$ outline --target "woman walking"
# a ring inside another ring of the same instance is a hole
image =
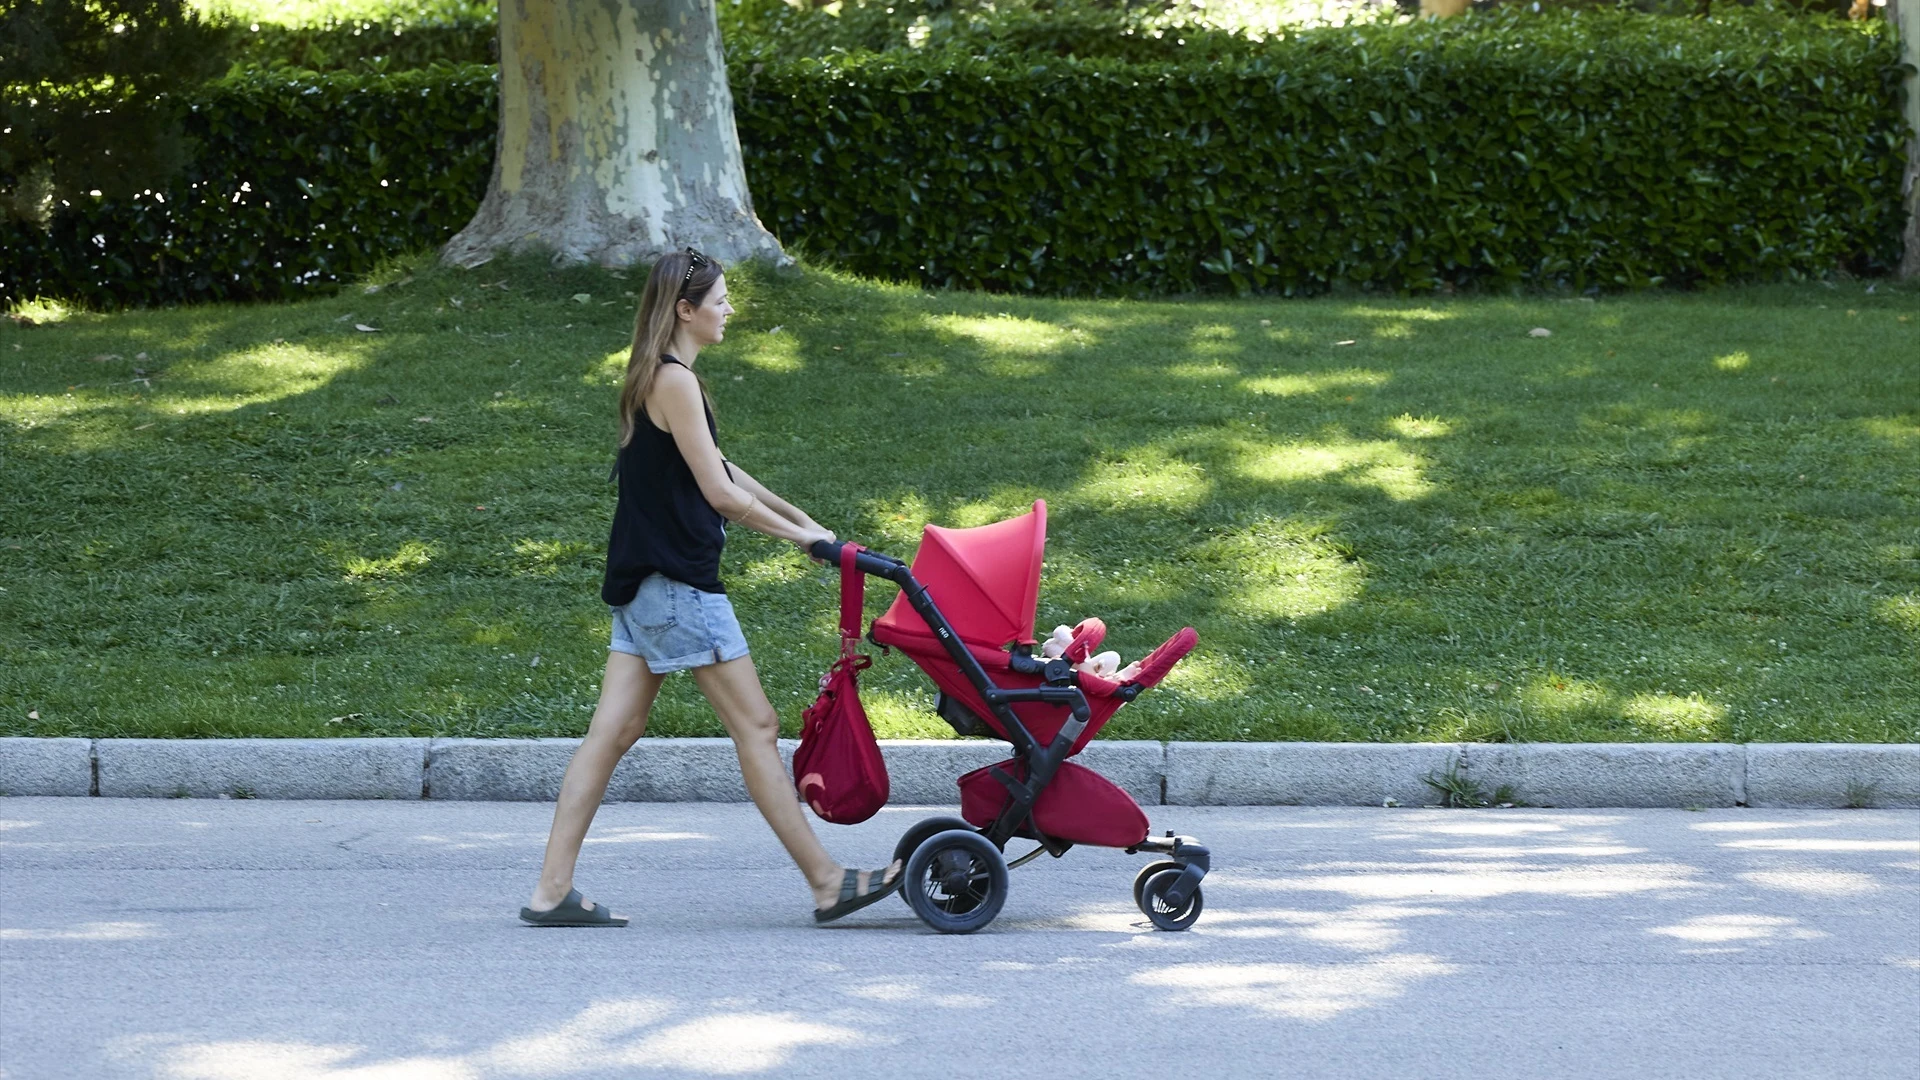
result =
[[[777,496],[720,453],[713,413],[693,368],[703,347],[722,341],[730,306],[721,265],[691,249],[659,260],[643,291],[619,407],[618,495],[601,597],[612,607],[612,639],[598,706],[563,779],[540,878],[520,919],[538,926],[624,926],[629,919],[583,897],[573,885],[573,870],[584,838],[618,760],[644,733],[649,711],[666,674],[688,669],[733,740],[749,795],[810,883],[816,921],[830,921],[884,897],[898,886],[899,863],[874,871],[845,870],[832,860],[810,828],[777,750],[778,716],[767,699],[718,573],[726,521],[796,544],[803,553],[816,541],[835,539],[806,513]]]

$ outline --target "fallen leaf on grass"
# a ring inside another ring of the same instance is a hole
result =
[[[1346,340],[1341,340],[1334,343],[1337,346],[1350,346],[1358,343],[1356,339],[1348,339]]]
[[[28,720],[40,720],[40,715],[37,710],[30,710],[27,715]]]
[[[150,359],[149,354],[143,351],[136,354],[135,360],[139,362],[145,362]]]
[[[1546,328],[1537,327],[1528,331],[1528,336],[1535,338],[1545,338],[1551,336],[1552,331]]]
[[[353,325],[356,331],[372,333],[379,332],[378,328],[362,323],[357,323]]]
[[[431,423],[435,422],[433,417],[429,416],[420,416],[414,418],[413,422],[420,423]]]
[[[592,299],[591,294],[582,292],[571,295],[571,299],[575,302],[583,305],[589,303]]]
[[[360,720],[364,717],[363,713],[356,712],[330,718],[327,723],[336,724]]]
[[[138,431],[146,430],[154,426],[153,421],[148,423],[137,426],[131,430]]]
[[[483,505],[476,505],[474,508],[475,511],[486,511],[487,507]]]

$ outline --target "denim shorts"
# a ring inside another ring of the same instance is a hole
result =
[[[707,593],[657,573],[644,578],[630,603],[612,609],[612,632],[609,650],[641,657],[653,673],[662,674],[734,660],[748,655],[749,649],[726,594]]]

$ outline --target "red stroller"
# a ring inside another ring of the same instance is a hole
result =
[[[899,840],[894,858],[905,860],[903,895],[923,922],[941,933],[969,933],[990,924],[1006,901],[1009,871],[1045,853],[1059,857],[1077,843],[1166,856],[1142,869],[1134,883],[1135,904],[1161,930],[1184,930],[1198,920],[1203,903],[1199,881],[1209,870],[1209,851],[1189,837],[1149,837],[1147,816],[1124,790],[1092,770],[1071,761],[1123,705],[1161,681],[1198,641],[1194,630],[1186,627],[1147,657],[1134,679],[1121,684],[1072,668],[1095,650],[1106,632],[1101,619],[1084,620],[1063,658],[1034,656],[1034,620],[1045,541],[1046,507],[1037,501],[1029,514],[991,525],[958,530],[928,525],[912,564],[864,550],[854,560],[859,571],[898,583],[902,593],[868,633],[872,642],[904,652],[928,674],[939,689],[935,710],[962,735],[989,735],[1012,743],[1014,758],[960,777],[962,819],[938,817],[919,822]],[[1012,837],[1032,839],[1038,846],[1009,864],[1003,850]],[[811,549],[814,556],[837,566],[842,544],[824,541]]]

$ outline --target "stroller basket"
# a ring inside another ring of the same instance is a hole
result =
[[[1034,656],[1034,621],[1045,542],[1046,506],[1037,501],[1029,514],[978,528],[951,529],[928,525],[912,565],[878,553],[859,550],[853,562],[858,571],[897,583],[902,592],[869,630],[871,641],[904,653],[926,672],[939,691],[935,709],[959,734],[995,736],[1012,744],[1013,758],[960,778],[962,819],[936,818],[920,823],[900,840],[895,857],[907,860],[905,895],[925,923],[942,932],[970,932],[992,921],[1005,899],[1007,870],[1046,852],[1058,858],[1078,842],[1170,856],[1145,868],[1135,881],[1135,902],[1158,928],[1183,930],[1198,918],[1202,905],[1199,883],[1210,865],[1208,850],[1188,837],[1149,837],[1146,816],[1125,791],[1097,773],[1070,761],[1122,707],[1161,681],[1196,644],[1196,632],[1185,627],[1146,658],[1135,676],[1122,683],[1074,669],[1105,633],[1100,619],[1084,621],[1064,658]],[[1016,836],[1036,840],[1039,846],[1010,865],[1004,858],[1005,845]],[[823,541],[810,549],[815,558],[837,564],[843,544]]]

